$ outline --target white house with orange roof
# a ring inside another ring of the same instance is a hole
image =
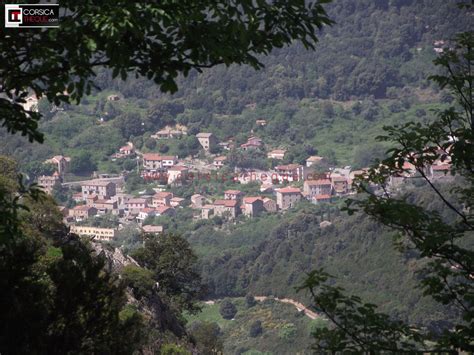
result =
[[[213,166],[219,169],[222,168],[227,160],[227,157],[225,156],[219,156],[215,158],[214,158],[213,162]]]
[[[286,153],[286,150],[282,149],[275,149],[267,153],[267,158],[270,159],[283,160]]]
[[[323,157],[319,156],[310,156],[310,157],[306,159],[306,167],[312,167],[310,166],[316,165],[322,162],[323,161]]]
[[[134,149],[133,144],[129,143],[119,148],[119,153],[123,155],[124,156],[129,156],[133,154],[134,153]]]
[[[152,198],[152,205],[153,207],[164,206],[170,206],[170,201],[173,197],[173,194],[170,192],[163,191],[156,193]]]
[[[143,166],[145,170],[153,172],[158,171],[166,170],[174,165],[178,164],[178,156],[166,156],[155,153],[146,153],[142,155],[143,162]]]
[[[289,164],[285,165],[280,165],[275,167],[276,176],[279,182],[279,183],[301,181],[305,179],[305,167],[299,164]]]

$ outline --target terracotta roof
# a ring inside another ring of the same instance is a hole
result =
[[[249,203],[251,204],[259,200],[260,200],[264,201],[259,197],[245,197],[243,200],[244,203]]]
[[[163,156],[159,154],[155,153],[147,153],[143,154],[143,159],[146,160],[153,161],[172,160],[177,160],[177,157],[175,156]]]
[[[322,160],[323,158],[324,157],[316,156],[311,156],[305,161],[313,162],[317,162]]]
[[[154,195],[153,196],[154,199],[160,199],[164,198],[171,197],[174,195],[170,192],[162,191],[164,192],[159,192]]]
[[[227,157],[225,156],[219,156],[215,158],[214,157],[214,161],[222,161],[227,160]]]
[[[86,181],[82,183],[81,182],[81,186],[106,186],[110,184],[114,184],[114,183],[110,181],[96,180],[88,180],[90,181]]]
[[[93,208],[93,207],[85,205],[78,205],[80,206],[76,206],[72,209],[76,210],[81,211],[87,211],[92,208]]]
[[[176,202],[180,202],[185,200],[185,198],[178,197],[174,197],[170,200]]]
[[[311,180],[305,181],[304,185],[305,184],[311,186],[329,185],[331,185],[331,181],[328,179],[320,179],[316,180]]]
[[[127,201],[127,204],[139,204],[146,203],[147,201],[146,199],[142,198],[132,198]]]
[[[281,188],[277,190],[277,192],[285,194],[286,193],[301,193],[300,189],[299,188],[289,187],[284,187],[286,188]]]
[[[286,150],[280,149],[276,149],[271,151],[267,154],[285,154],[286,152]]]
[[[214,203],[214,205],[222,205],[226,207],[237,207],[238,203],[238,201],[234,200],[216,200]]]
[[[146,207],[144,208],[143,208],[139,211],[142,212],[146,213],[155,212],[155,209],[154,208]]]
[[[325,194],[319,194],[321,195],[317,195],[313,197],[313,198],[317,200],[330,199],[331,197],[331,195]]]
[[[155,209],[159,214],[162,214],[169,210],[173,210],[173,208],[168,206],[160,206]]]
[[[432,168],[433,170],[438,171],[443,171],[450,170],[450,165],[448,164],[443,164],[441,165],[433,165]]]
[[[297,169],[302,167],[302,165],[296,164],[290,164],[286,165],[280,165],[275,167],[276,170],[285,170],[289,171]]]

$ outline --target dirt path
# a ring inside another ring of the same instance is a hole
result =
[[[269,299],[277,301],[283,303],[285,303],[293,305],[299,311],[304,311],[305,315],[309,317],[311,319],[315,319],[321,317],[321,316],[314,312],[308,309],[307,307],[300,303],[292,299],[286,298],[280,298],[264,296],[255,296],[254,298],[258,301],[263,301]]]
[[[290,304],[294,306],[299,311],[304,311],[305,315],[311,319],[315,320],[314,319],[322,317],[322,316],[309,309],[301,303],[298,302],[292,299],[286,298],[281,298],[265,296],[254,296],[255,300],[260,302],[264,301],[268,299],[283,303]],[[216,299],[214,300],[209,300],[204,302],[205,304],[212,305],[216,303],[220,299]]]

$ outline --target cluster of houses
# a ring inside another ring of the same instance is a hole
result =
[[[228,190],[224,192],[224,198],[215,200],[211,203],[207,203],[207,198],[200,194],[196,194],[191,197],[192,207],[201,211],[199,217],[203,219],[208,219],[214,216],[224,217],[228,219],[235,219],[238,215],[243,214],[249,217],[255,217],[259,215],[263,212],[277,212],[277,207],[276,202],[270,198],[262,196],[247,196],[242,192],[238,190]]]
[[[334,198],[353,194],[352,182],[357,175],[363,174],[364,170],[352,170],[348,167],[342,168],[333,168],[324,173],[316,173],[315,168],[321,165],[324,160],[322,156],[309,156],[303,165],[295,163],[276,165],[274,169],[263,171],[245,171],[237,169],[236,180],[243,184],[252,181],[260,182],[262,196],[247,196],[239,190],[226,190],[222,198],[215,200],[200,194],[193,195],[189,201],[160,189],[154,189],[156,194],[137,197],[122,192],[122,184],[110,178],[102,178],[85,181],[80,184],[82,190],[72,196],[78,205],[71,209],[61,208],[66,222],[72,226],[74,232],[83,235],[95,236],[100,240],[112,240],[116,235],[117,229],[98,228],[79,225],[85,220],[97,215],[112,214],[118,217],[121,225],[133,222],[138,223],[146,233],[159,233],[163,230],[161,226],[145,225],[145,221],[151,217],[168,216],[175,216],[176,209],[188,205],[197,211],[196,218],[207,219],[217,216],[232,220],[242,214],[249,217],[255,217],[264,212],[269,213],[286,210],[293,207],[305,199],[315,204],[331,202]],[[135,150],[133,144],[129,142],[118,150],[114,157],[119,158],[137,155],[142,177],[165,184],[185,184],[189,177],[199,171],[199,166],[188,163],[173,155],[163,155],[156,153],[142,153]],[[51,193],[54,187],[61,183],[69,168],[71,158],[59,155],[45,161],[55,165],[56,171],[50,176],[42,176],[37,180],[47,193]],[[424,173],[431,179],[445,179],[451,168],[450,161],[438,161],[425,169]],[[403,173],[390,178],[388,183],[390,188],[398,188],[403,182],[419,176],[413,164],[405,163]],[[201,132],[196,135],[203,150],[209,153],[220,143],[212,133]],[[154,139],[170,139],[186,134],[186,130],[168,127],[156,133]],[[240,145],[241,150],[263,149],[263,143],[261,139],[252,135],[246,142]],[[284,160],[286,149],[275,149],[267,152],[267,159]],[[228,161],[225,155],[214,156],[212,166],[216,170],[223,168]],[[232,146],[230,141],[220,146],[226,149]],[[266,125],[265,121],[261,119],[259,125]]]

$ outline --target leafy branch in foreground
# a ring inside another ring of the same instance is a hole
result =
[[[187,75],[192,70],[200,71],[216,65],[247,64],[257,69],[263,66],[257,56],[267,54],[273,49],[289,45],[294,41],[299,41],[307,48],[313,48],[317,41],[316,30],[331,23],[323,6],[330,0],[306,1],[250,1],[194,0],[141,2],[119,1],[103,1],[98,5],[91,1],[78,1],[64,0],[61,4],[61,28],[44,31],[29,31],[5,30],[0,33],[0,49],[2,56],[0,67],[0,93],[6,97],[0,97],[0,119],[10,133],[20,132],[32,141],[42,141],[42,135],[38,130],[39,113],[25,110],[22,106],[27,96],[33,92],[38,97],[45,97],[56,105],[73,101],[78,102],[96,86],[93,81],[96,67],[105,67],[112,70],[113,77],[125,78],[131,73],[154,80],[164,92],[173,92],[177,90],[176,79],[179,74]]]
[[[423,294],[432,298],[439,303],[452,308],[459,315],[454,323],[446,325],[438,332],[432,332],[393,320],[387,315],[376,312],[377,306],[362,302],[357,296],[346,297],[341,288],[327,285],[329,275],[321,270],[313,271],[301,288],[310,292],[316,308],[333,321],[333,328],[318,330],[315,334],[317,348],[333,351],[393,352],[406,351],[428,351],[454,353],[461,351],[474,351],[474,255],[473,246],[474,226],[474,132],[473,101],[474,33],[468,32],[457,36],[454,47],[447,49],[434,63],[443,68],[445,73],[430,77],[443,88],[448,89],[457,99],[457,106],[436,112],[436,120],[427,124],[413,123],[392,127],[385,127],[386,135],[378,138],[395,146],[387,152],[389,157],[376,164],[356,180],[355,188],[366,197],[348,200],[345,210],[350,214],[362,211],[381,223],[397,231],[395,246],[401,251],[410,250],[415,252],[421,263],[419,288],[423,289]],[[413,178],[412,171],[416,172],[415,178],[424,182],[443,206],[442,211],[413,200],[413,186],[397,187],[390,183],[393,178]],[[430,168],[448,164],[452,178],[440,183],[430,175]]]

